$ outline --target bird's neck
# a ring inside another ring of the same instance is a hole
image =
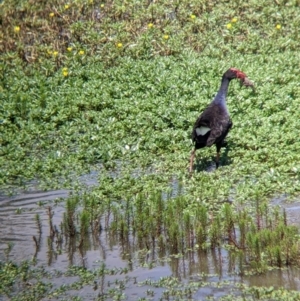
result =
[[[221,83],[221,85],[218,92],[213,101],[216,104],[224,106],[225,109],[226,107],[226,98],[230,81],[231,80],[223,76]]]

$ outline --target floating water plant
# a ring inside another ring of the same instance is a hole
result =
[[[69,291],[89,286],[98,299],[126,299],[126,284],[138,285],[139,279],[124,278],[132,269],[168,265],[173,276],[146,281],[142,298],[189,299],[206,283],[204,278],[192,279],[198,272],[192,272],[188,281],[174,277],[188,258],[191,266],[204,265],[201,259],[211,257],[215,261],[226,254],[230,263],[229,273],[242,275],[262,273],[270,269],[299,266],[299,233],[284,210],[273,205],[277,199],[284,199],[279,204],[298,199],[300,193],[299,94],[299,19],[297,15],[298,1],[281,2],[268,0],[236,3],[181,1],[180,5],[163,2],[113,1],[102,3],[95,1],[71,1],[58,6],[56,2],[38,3],[8,0],[0,3],[1,36],[0,115],[0,185],[14,194],[15,188],[37,185],[41,190],[69,188],[71,195],[61,202],[65,207],[64,217],[57,229],[55,205],[42,201],[47,208],[48,228],[42,230],[40,214],[32,219],[36,230],[31,257],[41,244],[38,235],[49,234],[47,264],[51,266],[59,254],[67,252],[71,266],[78,251],[84,268],[72,267],[62,277],[74,276],[79,280],[69,285],[55,285],[54,277],[28,263],[11,263],[18,250],[3,246],[5,262],[0,262],[0,294],[12,300],[20,300],[64,298],[76,300],[80,297],[67,295]],[[188,178],[188,162],[191,145],[190,136],[193,120],[215,94],[219,75],[231,66],[239,67],[255,80],[257,91],[253,94],[233,83],[227,97],[234,126],[228,137],[228,143],[220,158],[221,168],[215,171],[210,151],[205,149],[196,163],[197,171],[192,178]],[[110,245],[119,249],[126,266],[110,268],[99,262],[99,269],[88,270],[84,254],[93,240],[102,251],[100,235],[105,235]],[[251,297],[268,300],[299,299],[299,293],[280,290],[232,285],[233,293],[220,298],[225,300]],[[94,183],[83,184],[82,175],[97,174]],[[14,218],[22,218],[27,209],[16,205]],[[122,276],[111,281],[104,277]],[[37,255],[33,263],[38,265],[40,259]]]

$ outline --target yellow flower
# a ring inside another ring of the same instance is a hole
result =
[[[72,51],[72,47],[67,47],[67,49],[70,53]]]
[[[14,32],[17,33],[19,33],[20,29],[20,27],[19,26],[15,26],[14,28]]]
[[[64,77],[67,77],[68,75],[68,69],[69,68],[66,67],[62,68],[62,73]]]
[[[64,5],[65,10],[69,9],[69,5],[67,4]]]
[[[49,17],[52,17],[50,18],[54,17],[55,14],[52,12],[50,14],[49,12]]]
[[[118,42],[116,46],[118,47],[116,48],[122,48],[123,46],[123,44],[119,42],[119,44]]]
[[[104,4],[101,4],[100,7],[103,8],[104,6]]]
[[[149,30],[151,27],[152,29],[154,25],[152,24],[154,23],[149,23],[148,26]]]
[[[237,21],[237,18],[235,17],[233,18],[232,18],[231,22],[234,23],[238,22]]]
[[[230,23],[229,23],[226,25],[227,29],[231,29],[232,28],[232,24]]]
[[[197,17],[193,14],[190,16],[192,20],[193,20]]]
[[[51,50],[47,50],[47,53],[50,55],[52,55],[53,52]]]
[[[58,55],[58,51],[53,51],[52,55],[53,53],[53,56],[57,56]]]
[[[80,50],[79,53],[79,55],[84,55],[85,54],[84,50]]]
[[[281,25],[279,24],[277,24],[276,27],[277,30],[280,30],[281,29]]]
[[[168,41],[169,37],[168,35],[164,35],[163,37],[166,41],[167,39]]]

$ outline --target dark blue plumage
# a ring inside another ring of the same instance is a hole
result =
[[[232,122],[230,118],[226,103],[226,98],[230,81],[236,78],[240,79],[242,84],[246,86],[254,86],[247,78],[245,73],[235,68],[230,68],[223,74],[220,88],[212,102],[208,106],[198,118],[195,123],[192,132],[192,139],[195,147],[191,154],[190,163],[190,172],[192,172],[194,159],[196,150],[207,146],[209,147],[215,144],[217,149],[216,166],[218,169],[219,163],[220,149],[225,144],[224,140],[232,126]]]

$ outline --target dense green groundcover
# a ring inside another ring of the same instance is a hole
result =
[[[223,167],[213,173],[202,172],[215,154],[214,148],[197,151],[198,167],[193,179],[188,181],[188,187],[194,183],[212,183],[208,185],[195,185],[191,191],[198,195],[197,189],[201,189],[201,197],[206,198],[205,194],[215,190],[223,198],[234,191],[239,192],[237,197],[249,198],[258,190],[261,197],[268,197],[278,194],[296,195],[299,191],[299,170],[300,142],[298,138],[299,126],[299,85],[297,81],[297,64],[291,63],[299,60],[299,54],[286,52],[268,56],[244,55],[227,56],[221,61],[217,58],[204,57],[190,53],[174,57],[160,57],[150,60],[137,60],[129,58],[121,58],[116,66],[107,69],[101,61],[95,58],[84,64],[72,63],[68,68],[70,75],[64,79],[60,70],[49,77],[36,69],[29,77],[21,68],[4,67],[1,126],[2,130],[1,183],[6,185],[16,179],[32,178],[52,179],[86,171],[101,162],[108,168],[114,167],[118,161],[132,169],[151,166],[160,170],[159,174],[186,176],[189,156],[192,146],[190,139],[191,128],[197,116],[214,95],[219,85],[222,73],[230,66],[239,66],[255,83],[257,88],[255,93],[248,89],[239,87],[237,82],[232,82],[228,98],[228,105],[234,125],[228,137],[229,147],[223,151]]]
[[[216,245],[228,248],[228,240],[239,244],[238,254],[247,249],[247,262],[257,272],[263,272],[270,266],[299,265],[299,241],[296,228],[287,226],[285,215],[267,208],[274,198],[294,200],[300,196],[300,133],[299,30],[300,26],[299,1],[177,1],[54,1],[24,1],[5,0],[0,2],[0,167],[0,184],[7,194],[10,188],[38,181],[41,187],[50,189],[68,187],[80,195],[74,207],[81,218],[74,228],[83,236],[84,220],[90,220],[89,231],[95,219],[107,218],[107,229],[127,235],[132,231],[163,243],[182,237],[183,244],[175,242],[176,247],[170,253],[181,252],[191,242],[185,241],[185,233],[195,233],[197,248],[205,249]],[[214,147],[197,151],[196,169],[191,178],[187,171],[191,148],[190,132],[197,117],[214,96],[219,86],[222,74],[230,67],[240,68],[255,83],[256,91],[240,86],[236,80],[231,82],[228,97],[228,106],[234,125],[228,136],[228,147],[222,150],[221,166],[217,171],[212,168],[215,152]],[[19,265],[7,261],[1,265],[3,283],[15,283],[19,268],[29,274],[26,263]],[[247,295],[264,301],[272,293],[272,300],[282,300],[290,292],[246,288]],[[96,170],[99,174],[99,185],[85,191],[79,177]],[[50,289],[46,284],[38,282],[41,299]],[[242,234],[238,242],[230,235],[236,226]],[[180,195],[174,198],[169,191],[180,189]],[[289,300],[297,300],[298,296],[291,292]],[[73,201],[71,197],[66,203],[68,209]],[[111,209],[116,218],[109,220]],[[243,237],[245,229],[251,234]],[[262,256],[264,250],[270,258]]]

